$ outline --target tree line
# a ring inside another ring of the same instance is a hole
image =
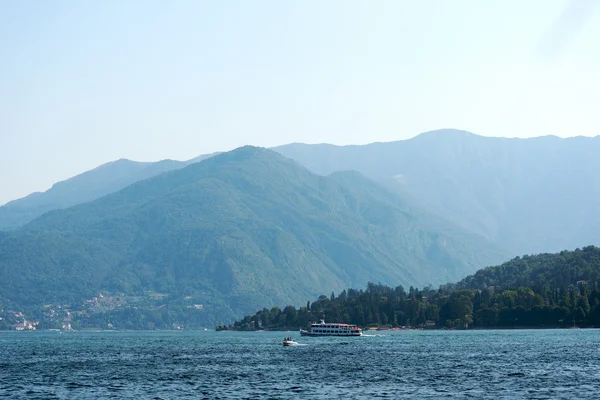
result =
[[[293,306],[265,308],[228,326],[218,326],[217,330],[255,330],[259,329],[282,330],[303,328],[322,319],[328,321],[354,324],[364,327],[384,326],[403,327],[465,328],[568,327],[572,326],[585,327],[600,326],[600,248],[589,246],[574,251],[518,257],[500,266],[483,269],[457,283],[444,285],[435,290],[430,286],[420,289],[411,286],[407,292],[401,285],[394,288],[382,284],[368,283],[366,290],[347,289],[338,294],[322,295],[316,300],[298,308]]]

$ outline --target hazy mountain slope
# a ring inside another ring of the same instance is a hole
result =
[[[425,133],[409,140],[387,143],[375,143],[363,146],[345,146],[290,144],[274,150],[301,163],[311,170],[321,174],[344,170],[356,170],[400,193],[408,194],[430,209],[471,231],[485,236],[516,254],[538,252],[556,251],[595,243],[600,235],[600,177],[597,173],[600,169],[600,137],[562,139],[555,137],[544,137],[529,139],[487,138],[461,131],[446,130]]]
[[[64,181],[58,182],[45,192],[37,192],[21,199],[12,201],[0,207],[0,229],[14,229],[27,223],[48,211],[65,208],[97,199],[107,194],[113,193],[135,182],[149,178],[168,171],[182,168],[191,163],[200,161],[213,155],[212,154],[198,157],[186,162],[167,160],[156,162],[138,162],[122,159],[104,164],[92,170],[83,173]]]
[[[206,320],[237,316],[266,304],[299,303],[315,295],[375,281],[409,285],[447,282],[464,276],[483,266],[495,264],[506,258],[506,254],[477,236],[465,233],[451,224],[428,215],[357,173],[338,173],[328,177],[314,175],[296,163],[269,150],[245,147],[178,170],[161,174],[89,203],[47,213],[16,232],[6,232],[0,236],[0,294],[9,299],[41,304],[89,298],[101,290],[128,293],[142,293],[150,289],[170,294],[196,296],[206,307]]]
[[[486,237],[513,254],[556,251],[594,243],[600,232],[600,180],[595,171],[599,170],[600,138],[580,138],[563,139],[552,137],[525,139],[487,138],[461,131],[445,130],[425,133],[409,140],[360,146],[345,146],[292,144],[276,148],[278,152],[299,162],[315,172],[326,175],[334,171],[356,170],[387,186],[402,196],[450,220],[469,231]],[[37,193],[0,207],[0,229],[9,229],[26,223],[45,212],[90,201],[121,189],[133,183],[211,156],[207,155],[186,162],[168,161],[153,163],[137,163],[125,160],[110,163],[57,184],[46,193]]]

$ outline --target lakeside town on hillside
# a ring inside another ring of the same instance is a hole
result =
[[[151,291],[146,291],[143,296],[127,296],[122,293],[101,292],[81,304],[74,305],[64,304],[46,304],[39,310],[31,311],[27,313],[22,310],[16,310],[12,308],[0,308],[0,330],[30,331],[41,330],[69,330],[90,328],[101,329],[116,329],[118,325],[108,321],[102,324],[93,322],[96,317],[108,315],[112,312],[129,312],[134,314],[136,310],[149,310],[153,312],[160,313],[168,307],[168,303],[165,299],[167,295]],[[197,304],[193,296],[185,296],[184,300],[189,303],[185,305],[185,310],[198,312],[204,310],[204,304]],[[174,322],[168,327],[172,329],[183,329],[182,323]],[[150,322],[140,328],[152,329],[156,327],[154,323]]]

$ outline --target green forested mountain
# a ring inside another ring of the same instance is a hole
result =
[[[142,181],[92,202],[46,213],[21,229],[0,234],[0,302],[15,308],[62,304],[85,313],[80,304],[103,292],[111,298],[113,312],[153,294],[143,307],[150,307],[155,314],[180,312],[184,308],[197,312],[196,323],[216,323],[255,309],[264,304],[298,303],[324,291],[338,290],[370,281],[382,281],[394,284],[437,284],[460,278],[482,266],[495,264],[506,257],[506,253],[482,239],[427,213],[357,173],[336,173],[327,177],[315,175],[294,162],[266,149],[246,147]],[[130,318],[153,318],[159,321],[178,319],[176,315],[163,318],[157,315],[142,317],[136,314]]]
[[[45,192],[37,192],[21,199],[12,201],[0,207],[0,230],[14,229],[24,225],[46,212],[58,209],[62,209],[94,200],[111,193],[118,191],[135,182],[153,177],[164,172],[182,168],[189,164],[203,160],[213,155],[205,155],[185,162],[170,160],[165,160],[157,162],[138,162],[122,159],[105,164],[64,181],[55,184]]]
[[[314,172],[325,174],[343,170],[356,170],[400,193],[408,194],[425,206],[472,232],[480,234],[514,254],[553,252],[594,244],[600,236],[600,176],[596,173],[600,168],[600,137],[591,138],[579,137],[564,139],[550,136],[528,139],[517,139],[482,137],[464,131],[442,130],[422,134],[412,139],[387,143],[377,143],[361,146],[347,146],[291,144],[275,149],[280,153],[299,162]]]
[[[484,289],[491,286],[505,289],[526,286],[537,287],[540,291],[550,287],[565,289],[581,280],[593,282],[600,282],[600,248],[592,246],[572,251],[564,251],[554,254],[525,255],[521,257],[517,257],[499,266],[482,269],[458,282],[455,287],[461,289]]]
[[[515,139],[482,137],[463,131],[444,130],[425,133],[408,140],[359,146],[347,146],[291,144],[274,149],[319,174],[328,175],[334,172],[355,170],[417,204],[472,233],[482,235],[514,256],[518,254],[551,252],[593,244],[600,233],[600,178],[594,172],[600,168],[600,137],[588,138],[580,137],[565,139],[550,136],[530,139]],[[57,184],[47,192],[35,194],[0,207],[0,230],[22,225],[45,212],[91,201],[167,170],[180,168],[209,156],[201,156],[188,162],[165,161],[157,163],[136,163],[124,160],[117,161]]]
[[[250,315],[228,327],[222,326],[218,329],[297,329],[323,318],[327,321],[345,322],[365,326],[395,326],[464,328],[517,327],[568,327],[573,326],[600,327],[600,248],[591,246],[573,251],[563,251],[557,254],[546,254],[518,257],[499,266],[483,269],[455,284],[444,285],[437,289],[426,287],[421,290],[411,287],[407,292],[401,285],[393,288],[379,284],[369,283],[366,290],[345,290],[338,294],[322,295],[314,302],[302,307],[287,306],[282,310],[276,307],[270,309],[264,308],[255,314]]]

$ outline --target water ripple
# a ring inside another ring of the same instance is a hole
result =
[[[61,334],[46,332],[0,332],[0,398],[55,398],[184,399],[270,398],[285,399],[308,397],[313,399],[348,398],[422,398],[426,399],[451,398],[501,399],[594,398],[600,391],[600,330],[536,330],[532,331],[393,332],[385,335],[355,338],[298,338],[305,346],[283,348],[280,333],[180,332],[77,332]]]

